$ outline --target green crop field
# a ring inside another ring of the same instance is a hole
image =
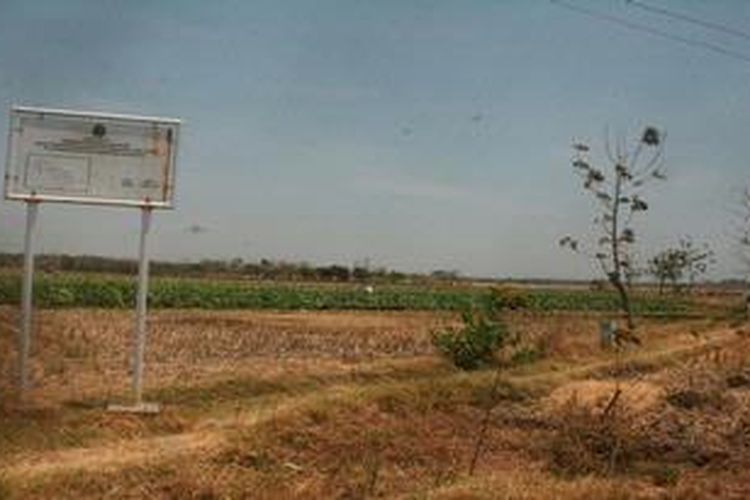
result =
[[[466,285],[451,287],[404,285],[377,286],[370,291],[358,284],[307,284],[227,281],[200,279],[175,279],[159,278],[151,281],[149,301],[152,308],[311,310],[389,310],[458,311],[467,308],[488,294],[488,288]],[[127,308],[133,306],[135,299],[135,280],[118,276],[90,274],[40,274],[36,279],[34,292],[36,305],[45,308],[88,307],[107,308]],[[563,290],[523,290],[521,308],[536,311],[613,311],[617,309],[617,297],[612,292]],[[634,309],[638,314],[682,314],[690,311],[691,303],[684,298],[644,296],[635,298]],[[20,279],[18,275],[8,273],[0,275],[0,304],[17,304],[20,299]]]

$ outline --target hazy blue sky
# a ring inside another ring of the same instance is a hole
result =
[[[0,0],[0,103],[51,106],[179,117],[184,120],[177,189],[177,210],[157,213],[151,247],[158,258],[245,257],[347,263],[369,259],[371,263],[406,270],[457,269],[467,274],[499,276],[572,276],[591,267],[555,246],[561,234],[586,232],[591,206],[569,164],[571,140],[584,138],[600,151],[605,127],[634,133],[650,122],[668,130],[667,161],[670,179],[654,189],[651,212],[640,226],[645,251],[667,244],[688,233],[712,243],[720,253],[719,277],[738,272],[728,244],[731,202],[750,177],[750,63],[585,17],[547,1],[410,1],[406,0],[206,1]],[[39,251],[135,256],[139,216],[134,210],[47,205],[41,208]],[[715,43],[750,56],[750,42],[644,13],[618,0],[568,0],[572,3],[694,39]],[[750,3],[742,1],[648,0],[653,4],[750,31]],[[21,251],[24,215],[21,204],[0,202],[0,251]],[[209,228],[204,234],[189,233],[191,223]],[[0,137],[7,135],[7,117],[0,122]]]

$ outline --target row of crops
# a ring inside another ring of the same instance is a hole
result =
[[[486,289],[474,287],[439,288],[408,286],[377,287],[373,290],[361,286],[349,285],[335,287],[327,286],[219,281],[196,279],[155,279],[150,283],[149,306],[156,308],[315,310],[433,310],[456,311],[464,309],[487,295]],[[40,275],[35,281],[34,293],[37,306],[47,308],[86,307],[111,308],[128,308],[134,305],[136,288],[133,280],[121,277],[75,274]],[[617,297],[609,292],[533,290],[522,292],[521,302],[516,292],[510,300],[524,309],[539,311],[609,311],[617,308]],[[640,314],[672,314],[686,312],[689,307],[686,302],[671,298],[643,297],[634,300],[634,309]],[[0,275],[0,304],[18,304],[20,299],[20,279],[16,274]],[[506,299],[501,293],[496,298],[502,301]]]

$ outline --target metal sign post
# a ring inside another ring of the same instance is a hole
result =
[[[132,345],[132,361],[131,365],[132,375],[133,405],[110,404],[107,410],[115,412],[142,413],[158,413],[160,408],[158,403],[148,402],[143,402],[143,379],[145,351],[147,336],[147,310],[148,300],[149,266],[147,239],[151,224],[153,208],[145,204],[141,209],[141,229],[139,243],[139,259],[136,304],[135,326]]]
[[[136,324],[134,340],[133,361],[133,387],[135,398],[135,406],[143,405],[142,396],[143,366],[147,328],[146,323],[148,288],[149,262],[147,252],[147,236],[150,229],[152,211],[151,207],[143,207],[141,217],[141,229],[139,249],[139,263],[138,284],[136,308]]]
[[[28,363],[31,341],[33,294],[34,252],[34,236],[39,203],[33,200],[27,200],[26,205],[27,210],[26,229],[24,244],[23,278],[22,283],[22,306],[21,321],[18,339],[18,388],[22,395],[29,387]]]

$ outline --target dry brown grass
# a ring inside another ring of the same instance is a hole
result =
[[[181,381],[204,382],[229,374],[233,376],[281,367],[286,374],[311,369],[317,364],[319,373],[343,371],[370,361],[402,359],[406,360],[433,355],[429,332],[456,322],[456,316],[446,314],[405,312],[312,312],[284,313],[241,311],[156,311],[150,316],[147,358],[147,385],[178,385]],[[48,402],[116,397],[128,392],[128,367],[133,324],[132,313],[125,311],[95,310],[56,310],[37,313],[32,364],[32,372],[39,400]],[[596,344],[598,318],[569,315],[548,315],[539,317],[518,313],[510,318],[511,324],[523,333],[526,342],[543,347],[545,356],[553,353],[556,361],[576,362],[600,355]],[[8,335],[0,336],[0,358],[4,372],[3,383],[11,377],[15,325],[18,319],[14,309],[0,308],[0,327],[8,331]],[[667,338],[673,343],[681,340],[669,328],[655,323],[647,326],[649,338],[655,343]]]
[[[94,450],[62,452],[51,461],[30,460],[9,470],[26,495],[42,497],[61,485],[80,494],[93,496],[104,494],[113,483],[132,494],[140,478],[151,497],[168,498],[175,494],[186,495],[190,490],[240,497],[242,491],[269,498],[350,498],[434,488],[465,474],[474,436],[472,430],[480,413],[482,393],[469,390],[474,386],[436,378],[418,384],[398,382],[334,393],[321,397],[311,397],[308,404],[299,404],[269,412],[260,420],[239,419],[219,434],[223,439],[211,441],[209,446],[196,439],[192,448],[183,443],[187,436],[153,440],[156,452],[143,455],[147,442],[111,447],[109,456]],[[502,429],[494,426],[484,461],[486,467],[516,459],[509,456],[510,450],[519,449],[520,433]],[[516,393],[508,388],[503,392],[509,404],[502,413],[510,422],[521,411]],[[186,462],[173,459],[176,447],[192,458]],[[180,440],[162,450],[166,440]],[[197,434],[203,438],[214,433]],[[149,465],[136,465],[145,460]]]
[[[429,492],[424,498],[439,500],[466,500],[470,499],[515,500],[554,500],[558,499],[593,500],[661,499],[670,497],[659,489],[630,478],[610,478],[591,476],[572,478],[562,478],[548,473],[541,465],[524,463],[510,469],[489,473],[481,477],[459,482]]]
[[[619,404],[625,407],[629,412],[643,413],[652,409],[659,405],[663,399],[663,388],[649,381],[640,381],[628,384],[621,384],[613,380],[588,380],[575,381],[565,384],[554,390],[544,402],[546,412],[551,415],[555,415],[564,410],[573,399],[578,406],[601,411],[604,411],[618,387],[622,389],[622,395],[619,399]]]
[[[346,312],[302,313],[172,311],[156,311],[150,315],[147,357],[147,385],[169,385],[190,379],[193,383],[246,373],[279,370],[279,365],[288,374],[311,368],[325,374],[345,371],[354,366],[370,361],[408,359],[431,354],[430,331],[454,320],[452,316],[422,313],[350,313]],[[54,402],[67,399],[80,400],[95,397],[111,397],[128,392],[128,367],[133,326],[133,315],[126,311],[94,310],[41,311],[37,314],[32,361],[32,376],[38,401]],[[0,336],[0,354],[6,382],[12,373],[14,334]],[[0,312],[1,326],[14,333],[17,319],[14,309],[4,308]]]
[[[720,492],[740,492],[749,418],[744,411],[750,389],[741,383],[749,350],[747,339],[728,330],[710,331],[710,321],[644,323],[645,349],[625,353],[621,364],[598,349],[598,316],[511,314],[511,327],[524,332],[526,342],[544,351],[544,360],[507,370],[475,479],[466,474],[492,373],[458,374],[433,355],[429,332],[457,320],[453,315],[425,313],[312,313],[157,311],[151,316],[147,371],[148,395],[166,404],[164,412],[156,417],[113,415],[101,411],[103,402],[128,396],[127,362],[133,315],[122,311],[41,311],[34,350],[35,384],[32,409],[6,409],[0,416],[0,470],[6,475],[0,485],[19,498],[79,497],[156,498],[357,498],[379,496],[454,498],[664,498],[679,493],[684,497],[717,489],[711,467],[726,467]],[[625,389],[621,402],[631,413],[633,429],[651,425],[648,437],[613,434],[635,442],[625,476],[561,478],[549,472],[550,457],[537,446],[553,437],[565,405],[574,393],[588,415],[598,416],[616,382]],[[720,391],[719,403],[688,409],[668,403],[669,394],[683,389]],[[12,336],[0,336],[0,362],[9,367]],[[0,309],[0,328],[14,331],[14,310]],[[699,465],[684,457],[696,450],[711,458]],[[680,474],[649,464],[660,456]]]
[[[747,491],[746,483],[750,478],[747,467],[750,461],[750,384],[731,383],[739,369],[744,371],[748,365],[738,366],[720,364],[731,355],[720,355],[725,350],[732,353],[731,359],[739,359],[750,347],[746,339],[733,338],[723,347],[717,346],[680,364],[669,366],[657,374],[649,374],[632,384],[597,381],[591,391],[591,381],[576,382],[560,387],[548,398],[547,413],[555,429],[542,449],[554,470],[573,475],[597,474],[606,476],[628,474],[650,479],[654,486],[666,487],[679,498],[696,498],[718,490],[710,471],[720,471],[724,482],[719,489],[726,498],[742,498]],[[623,391],[612,411],[605,410],[606,402],[612,400],[617,386]]]

